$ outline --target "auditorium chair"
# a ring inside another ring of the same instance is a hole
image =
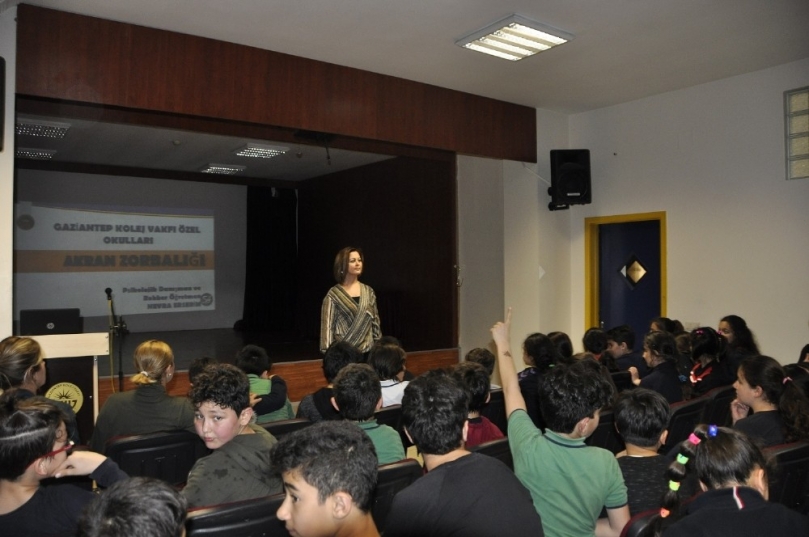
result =
[[[508,466],[513,472],[513,459],[507,437],[489,441],[467,448],[471,452],[475,452],[484,454],[498,459]]]
[[[407,436],[401,423],[401,417],[402,409],[401,404],[397,404],[384,407],[376,411],[374,416],[378,423],[381,424],[388,425],[399,433],[404,449],[407,450],[412,444]]]
[[[638,537],[643,534],[644,531],[653,517],[657,515],[660,511],[659,508],[642,512],[635,515],[629,520],[621,532],[620,537]]]
[[[285,435],[306,427],[312,424],[312,422],[304,418],[294,418],[290,419],[269,422],[259,425],[262,427],[273,435],[277,439],[278,439]]]
[[[588,445],[603,448],[615,454],[625,449],[625,445],[623,440],[615,428],[614,415],[613,410],[602,410],[600,414],[599,423],[595,431],[584,441]]]
[[[158,478],[175,486],[182,486],[187,480],[188,474],[196,461],[210,452],[198,435],[184,430],[115,437],[107,441],[104,454],[119,465],[119,467],[131,477],[137,476]]]
[[[720,386],[709,391],[700,397],[700,399],[705,399],[706,403],[700,423],[713,424],[719,426],[731,426],[730,404],[736,397],[736,392],[734,386]]]
[[[702,413],[706,403],[706,399],[702,398],[698,398],[690,401],[675,403],[671,405],[672,414],[670,424],[668,430],[668,437],[666,443],[660,448],[659,453],[666,454],[681,442],[687,439],[693,431],[697,424],[701,423]]]
[[[248,537],[289,537],[284,522],[278,519],[276,513],[286,497],[284,493],[254,499],[218,505],[190,510],[185,524],[187,537],[229,537],[233,536]]]
[[[632,390],[636,386],[632,383],[631,374],[627,371],[617,371],[615,372],[611,372],[610,374],[615,385],[619,394],[624,391]]]
[[[381,531],[385,526],[386,519],[391,507],[394,496],[400,491],[408,486],[424,474],[420,464],[415,459],[405,459],[401,461],[379,466],[378,473],[378,479],[372,506],[372,515],[377,528]]]
[[[769,500],[781,503],[804,514],[809,514],[809,442],[805,441],[793,442],[763,449],[765,453],[773,458],[776,466],[773,475],[769,476]]]
[[[486,418],[499,428],[504,435],[507,435],[507,419],[505,407],[504,396],[502,388],[491,389],[489,402],[484,407],[479,414]]]

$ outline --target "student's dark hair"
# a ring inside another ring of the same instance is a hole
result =
[[[346,419],[355,421],[366,420],[372,417],[381,398],[381,387],[379,378],[375,371],[367,364],[349,364],[336,375],[333,384],[333,395],[338,406],[340,414]]]
[[[463,427],[468,415],[468,393],[459,381],[443,370],[431,370],[412,380],[404,390],[402,402],[402,423],[420,452],[433,455],[442,455],[461,447],[463,439]]]
[[[678,355],[688,357],[688,361],[692,361],[692,343],[691,334],[688,332],[680,332],[673,335]],[[717,355],[711,355],[714,359]]]
[[[10,481],[19,478],[34,461],[53,450],[53,446],[59,438],[59,425],[65,421],[65,416],[57,406],[42,397],[30,397],[16,389],[5,391],[0,397],[0,468],[0,479]]]
[[[672,319],[665,317],[656,317],[651,320],[650,325],[655,325],[661,330],[673,334],[677,328],[675,323]]]
[[[613,397],[614,391],[612,385],[600,374],[586,365],[577,362],[571,365],[553,367],[541,379],[539,396],[541,413],[546,420],[549,429],[558,433],[571,433],[579,421],[586,417],[594,417],[596,411],[608,405]]]
[[[336,341],[329,346],[323,358],[323,369],[326,380],[330,383],[332,383],[337,374],[342,368],[351,363],[359,363],[363,362],[363,355],[356,347],[345,341]]]
[[[654,448],[664,431],[668,428],[671,417],[670,405],[664,396],[653,390],[638,387],[632,390],[624,391],[618,395],[613,407],[613,412],[616,428],[625,442],[641,447]]]
[[[394,345],[376,345],[372,347],[369,356],[368,363],[372,366],[379,376],[380,380],[387,380],[392,379],[405,368],[406,353],[401,347]]]
[[[476,412],[481,410],[486,404],[490,391],[490,382],[488,373],[481,365],[473,362],[463,362],[456,365],[453,369],[452,374],[464,387],[467,391],[469,396],[469,401],[468,410]]]
[[[720,335],[712,327],[700,327],[691,331],[689,335],[690,341],[691,357],[694,362],[700,361],[705,356],[711,357],[707,361],[718,359],[723,355],[726,345],[726,339]]]
[[[751,387],[760,387],[766,400],[778,407],[778,411],[784,424],[784,435],[787,442],[809,439],[809,401],[801,389],[786,373],[780,363],[771,357],[763,356],[755,356],[743,360],[739,367],[739,373]]]
[[[806,363],[809,359],[806,357],[809,356],[809,344],[807,344],[801,349],[799,357],[797,362],[795,363]]]
[[[489,349],[483,348],[474,348],[467,353],[464,361],[477,363],[484,367],[490,377],[493,375],[496,362],[495,356]]]
[[[677,349],[675,340],[671,333],[663,331],[651,331],[644,337],[644,346],[646,347],[661,359],[669,361],[676,361]]]
[[[744,319],[736,315],[728,315],[719,320],[725,322],[730,326],[734,336],[733,341],[727,345],[729,349],[746,351],[751,354],[759,355],[760,351],[756,343],[755,338]]]
[[[364,255],[361,249],[359,248],[349,246],[341,249],[336,255],[333,267],[333,275],[337,283],[343,283],[347,274],[350,255],[351,252],[357,252],[364,264]]]
[[[345,492],[351,496],[354,502],[363,512],[368,513],[373,503],[374,490],[376,486],[378,461],[374,446],[367,434],[353,423],[341,420],[339,421],[321,421],[281,437],[270,453],[270,460],[272,468],[279,473],[295,471],[302,477],[305,482],[318,490],[318,498],[320,505],[329,497],[338,492]]]
[[[376,340],[375,344],[384,345],[393,345],[397,346],[402,347],[402,345],[399,339],[393,336],[389,335],[383,335],[377,340]]]
[[[189,366],[188,373],[189,384],[194,385],[195,380],[202,371],[209,365],[219,363],[216,359],[208,356],[205,356],[194,359]]]
[[[541,372],[543,372],[563,362],[564,360],[550,339],[546,335],[539,333],[533,333],[526,338],[523,343],[523,349],[526,355],[530,357],[535,367]]]
[[[230,408],[240,415],[243,410],[249,407],[249,393],[250,387],[248,378],[242,370],[231,364],[215,364],[207,366],[196,380],[189,393],[189,397],[193,405],[197,408],[205,402],[210,402],[218,405],[223,408]]]
[[[602,330],[597,328],[589,328],[585,333],[582,340],[584,349],[585,351],[590,352],[596,355],[600,355],[606,350],[608,341],[606,333]]]
[[[268,354],[264,348],[256,345],[245,345],[236,355],[236,366],[247,374],[251,374],[259,376],[266,371],[270,370],[273,364]]]
[[[796,385],[800,388],[807,397],[809,397],[809,369],[806,368],[798,364],[789,364],[784,366],[783,366],[786,374],[791,380]]]
[[[692,435],[699,441],[695,445],[690,439],[680,443],[678,459],[684,456],[687,460],[685,465],[676,460],[670,465],[666,475],[670,481],[681,483],[689,471],[693,471],[709,491],[746,483],[754,470],[761,467],[768,475],[771,466],[770,462],[756,443],[743,433],[730,428],[710,426],[716,436],[709,436],[709,425],[702,424],[697,426]],[[662,509],[670,513],[664,517],[658,515],[651,520],[643,535],[661,535],[667,527],[678,520],[682,516],[680,497],[677,491],[668,490],[662,499]]]
[[[133,477],[116,483],[95,498],[85,509],[79,521],[78,537],[85,537],[179,537],[183,534],[185,521],[187,514],[187,502],[184,496],[167,483],[157,479],[145,477]]]
[[[557,331],[546,334],[556,348],[558,353],[564,358],[571,359],[574,353],[572,341],[568,335],[564,332]]]
[[[631,326],[625,324],[614,327],[607,331],[607,339],[616,342],[617,344],[626,343],[628,350],[632,353],[635,343],[635,332]]]

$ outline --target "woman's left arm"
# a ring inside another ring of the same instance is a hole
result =
[[[372,296],[372,313],[373,317],[372,326],[372,339],[375,341],[381,338],[382,335],[381,330],[381,323],[378,311],[377,303],[375,294],[373,290],[369,286],[368,288]]]

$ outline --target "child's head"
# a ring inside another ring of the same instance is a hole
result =
[[[555,367],[542,377],[540,391],[540,405],[542,415],[546,420],[549,429],[558,433],[572,433],[584,418],[594,419],[599,411],[610,402],[614,391],[612,385],[599,373],[578,362],[568,366]]]
[[[402,401],[402,423],[410,438],[422,453],[433,455],[442,455],[461,447],[464,440],[464,429],[468,414],[468,394],[464,387],[445,370],[431,370],[411,381],[405,389]]]
[[[381,387],[379,377],[368,364],[349,364],[336,375],[333,384],[333,398],[342,416],[348,420],[357,421],[370,419],[381,403]]]
[[[650,331],[654,332],[658,331],[667,332],[673,334],[677,330],[677,326],[675,322],[671,319],[666,317],[657,317],[652,319],[650,323]]]
[[[277,512],[278,518],[285,521],[287,530],[301,537],[315,537],[335,535],[341,529],[350,535],[349,527],[359,519],[367,519],[370,515],[377,478],[378,459],[372,442],[365,432],[354,424],[346,421],[321,421],[282,437],[271,451],[271,465],[281,476],[284,483],[286,498]]]
[[[37,475],[42,479],[48,477],[64,460],[70,445],[63,414],[59,408],[41,397],[26,398],[16,390],[9,390],[0,397],[0,458],[3,462],[0,466],[0,480],[14,481],[24,474],[32,464],[37,463]]]
[[[88,505],[79,521],[78,537],[116,537],[124,535],[135,537],[179,537],[184,534],[184,525],[187,513],[187,503],[184,496],[167,483],[157,479],[144,477],[134,477],[116,483],[99,495]]]
[[[453,370],[453,375],[462,385],[467,390],[469,397],[468,411],[472,412],[478,412],[485,406],[488,401],[490,393],[490,385],[489,376],[486,370],[479,364],[471,362],[463,362],[456,365]]]
[[[209,365],[219,363],[215,358],[204,356],[194,359],[189,366],[188,373],[189,384],[192,385],[194,384],[195,380],[202,371]]]
[[[215,364],[207,367],[197,378],[189,393],[189,397],[195,409],[195,423],[196,431],[210,449],[217,449],[239,435],[249,423],[253,415],[249,402],[249,381],[245,373],[231,364]]]
[[[554,366],[562,362],[563,359],[552,342],[546,335],[539,333],[533,333],[526,338],[523,343],[524,362],[528,365],[537,367],[538,370],[545,371]]]
[[[622,392],[617,398],[613,408],[616,429],[626,443],[645,448],[657,448],[665,442],[664,434],[668,427],[671,416],[670,406],[665,397],[655,391],[639,387],[632,390]]]
[[[621,325],[610,329],[607,333],[607,352],[617,359],[626,354],[633,352],[635,341],[635,331],[628,325]]]
[[[651,368],[665,361],[672,361],[676,360],[677,350],[675,340],[671,333],[663,331],[652,331],[647,334],[644,339],[644,359]]]
[[[251,374],[259,376],[269,371],[272,367],[272,363],[265,349],[255,345],[246,345],[236,354],[236,366],[247,374]]]
[[[727,340],[728,347],[732,348],[745,350],[753,354],[759,354],[758,348],[754,337],[745,320],[737,315],[729,315],[721,318],[717,332]]]
[[[388,380],[396,378],[399,374],[404,372],[406,357],[406,353],[401,347],[394,345],[376,345],[371,348],[368,362],[376,372],[381,380]]]
[[[477,363],[484,367],[489,377],[493,375],[496,362],[495,356],[489,349],[483,348],[474,348],[467,353],[465,357],[465,362],[470,362]]]
[[[337,374],[342,368],[351,363],[361,363],[363,360],[363,355],[356,347],[345,341],[336,341],[329,346],[323,358],[323,366],[324,375],[328,383],[332,383]]]
[[[597,328],[590,328],[585,333],[582,340],[584,349],[587,352],[593,353],[595,355],[600,355],[608,348],[608,341],[606,333],[602,330]]]
[[[718,358],[724,351],[726,340],[716,332],[713,328],[707,327],[701,327],[691,331],[689,336],[690,342],[690,353],[693,361],[710,361]]]
[[[45,383],[45,365],[40,346],[36,340],[26,337],[10,336],[0,341],[0,393],[4,390],[30,383],[34,383],[39,387]]]
[[[563,357],[561,358],[569,359],[573,357],[574,352],[572,342],[569,336],[563,332],[555,331],[557,332],[551,332],[547,335],[556,348],[558,353]]]
[[[157,340],[149,340],[142,343],[135,349],[134,356],[134,364],[137,372],[131,379],[134,384],[141,385],[158,383],[168,380],[173,373],[174,367],[174,357],[173,352],[167,343]]]

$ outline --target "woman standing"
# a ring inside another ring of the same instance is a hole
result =
[[[330,289],[323,301],[321,315],[320,350],[323,354],[334,341],[345,341],[354,346],[363,353],[368,353],[374,342],[381,337],[380,322],[374,290],[359,281],[363,266],[363,255],[361,249],[350,247],[339,250],[334,263],[334,277],[337,284]]]

